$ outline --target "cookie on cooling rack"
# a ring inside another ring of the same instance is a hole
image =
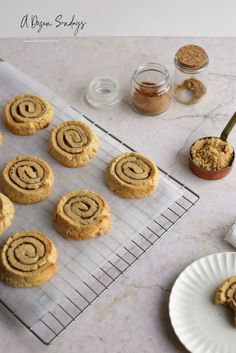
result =
[[[51,191],[51,187],[54,181],[53,173],[49,165],[43,160],[39,158],[31,156],[19,156],[14,160],[9,161],[2,173],[1,180],[1,186],[4,193],[13,201],[22,204],[30,204],[39,202],[49,197]]]
[[[60,163],[66,167],[75,168],[81,167],[89,163],[91,159],[95,156],[99,147],[99,139],[91,128],[86,124],[80,121],[72,120],[63,123],[56,127],[52,130],[49,142],[49,151],[52,156]]]
[[[19,95],[10,100],[6,105],[3,112],[3,116],[4,122],[6,126],[9,130],[15,134],[20,135],[29,135],[33,134],[39,130],[47,127],[52,119],[53,117],[53,109],[51,105],[48,101],[41,97],[29,94],[25,94],[23,95]]]
[[[0,235],[2,235],[5,231],[7,229],[11,226],[15,213],[15,209],[13,204],[8,197],[1,193],[0,194]]]
[[[43,234],[32,230],[28,230],[15,233],[5,241],[0,250],[0,278],[9,285],[15,287],[29,287],[38,286],[44,283],[54,276],[57,270],[56,260],[57,258],[57,251],[52,241]]]
[[[155,164],[149,159],[143,155],[139,153],[135,152],[128,152],[120,155],[112,160],[107,167],[105,174],[105,181],[110,190],[121,197],[126,198],[143,198],[155,192],[159,181],[159,172]]]
[[[101,195],[93,191],[82,189],[80,189],[67,194],[61,198],[54,212],[53,223],[57,231],[65,237],[77,240],[83,239],[94,238],[106,234],[111,228],[111,218],[108,205]]]

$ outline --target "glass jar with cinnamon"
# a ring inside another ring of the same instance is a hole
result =
[[[165,111],[169,108],[171,101],[171,82],[169,74],[165,67],[159,64],[155,63],[149,63],[145,65],[140,67],[135,71],[131,80],[131,102],[134,109],[139,112],[145,115],[157,115]]]
[[[173,81],[173,93],[176,99],[180,102],[187,105],[194,104],[200,101],[205,97],[207,90],[207,73],[206,69],[208,65],[209,61],[208,56],[205,50],[201,47],[193,44],[189,44],[182,47],[177,51],[174,61],[175,65],[175,71]]]

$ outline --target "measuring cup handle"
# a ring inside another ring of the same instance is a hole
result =
[[[236,111],[225,127],[220,136],[220,139],[224,141],[227,141],[228,136],[234,126],[236,122]]]

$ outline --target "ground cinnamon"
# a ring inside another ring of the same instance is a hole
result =
[[[170,89],[164,90],[160,90],[160,87],[151,82],[141,82],[138,87],[135,88],[132,94],[132,103],[134,108],[138,111],[144,114],[149,115],[156,115],[161,113],[167,110],[170,105],[171,101],[171,93]]]
[[[177,100],[183,103],[188,104],[193,104],[201,100],[205,95],[207,90],[206,87],[202,81],[195,78],[188,78],[190,79],[186,79],[180,84],[176,85],[175,90],[175,96]]]

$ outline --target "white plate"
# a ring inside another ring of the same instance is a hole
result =
[[[170,318],[176,334],[187,349],[193,353],[236,353],[236,328],[233,326],[234,322],[234,313],[228,308],[222,305],[214,305],[213,302],[215,292],[218,286],[226,279],[231,276],[236,275],[236,252],[224,252],[210,255],[200,259],[193,263],[184,270],[177,279],[172,289],[170,297],[169,308]]]

